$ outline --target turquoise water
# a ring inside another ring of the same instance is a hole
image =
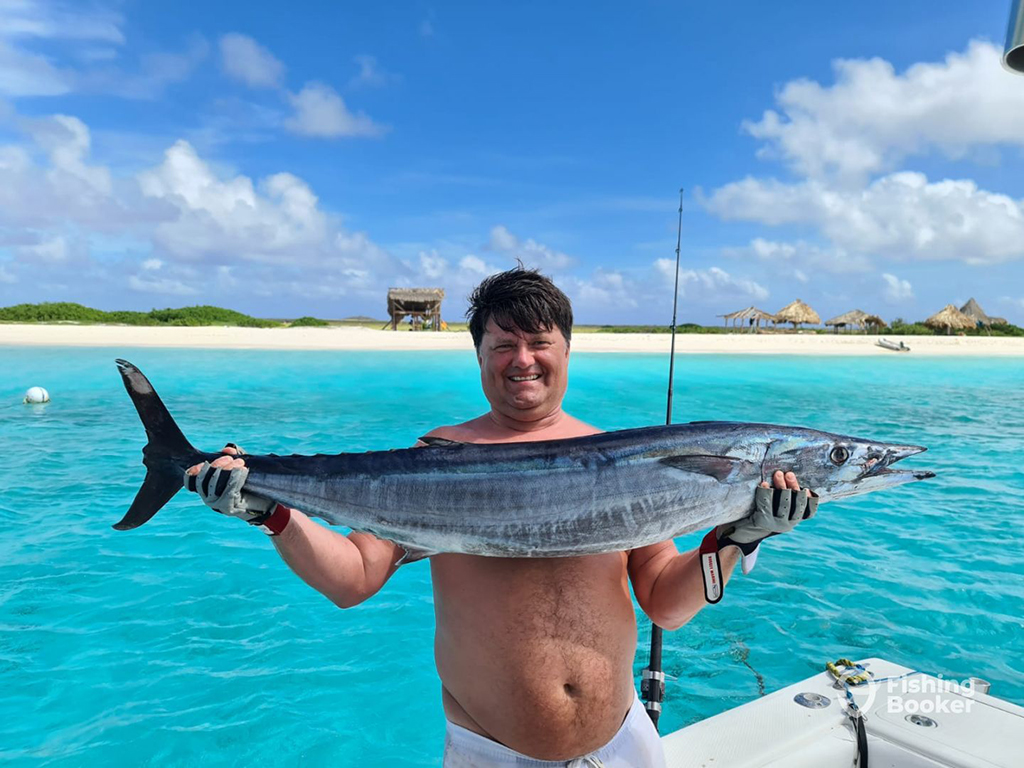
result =
[[[485,408],[472,356],[466,353],[362,353],[0,348],[0,441],[6,470],[0,483],[0,692],[0,761],[26,764],[293,765],[438,765],[444,724],[432,662],[432,608],[427,564],[404,567],[373,600],[341,612],[290,574],[263,535],[179,495],[147,527],[131,532],[112,531],[141,482],[144,435],[112,361],[125,356],[147,372],[192,443],[214,450],[230,438],[254,452],[360,451],[408,445],[433,426],[473,417]],[[733,579],[723,601],[665,639],[665,669],[671,676],[662,731],[677,728],[757,696],[759,675],[769,691],[817,672],[825,658],[877,656],[948,677],[980,676],[993,682],[993,693],[1024,704],[1024,683],[1013,665],[1024,657],[1024,472],[1023,360],[694,356],[678,359],[675,420],[721,419],[791,423],[930,446],[913,464],[939,472],[936,480],[825,507],[801,531],[769,541],[753,575]],[[653,424],[663,419],[666,359],[654,355],[580,355],[573,358],[567,410],[607,430]],[[48,387],[54,402],[44,406],[14,405],[31,384]]]

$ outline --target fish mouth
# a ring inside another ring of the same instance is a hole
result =
[[[894,483],[929,479],[935,477],[935,472],[920,470],[889,469],[891,466],[905,458],[925,452],[927,448],[919,446],[907,445],[888,445],[870,452],[864,464],[864,469],[858,480],[873,477],[883,477]]]

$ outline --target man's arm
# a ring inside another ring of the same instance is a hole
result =
[[[672,540],[632,550],[628,559],[628,570],[634,591],[641,608],[655,624],[667,630],[676,630],[688,622],[706,605],[702,573],[697,549],[681,554]],[[720,551],[723,584],[727,583],[739,558],[738,548],[730,547]]]
[[[289,568],[305,582],[342,608],[353,607],[378,592],[397,569],[397,563],[405,551],[396,544],[358,531],[345,536],[316,523],[298,510],[289,509],[286,523],[280,533],[270,537],[278,552]],[[222,450],[225,455],[211,461],[211,467],[227,470],[244,468],[243,454],[231,443]],[[187,469],[187,474],[196,476],[204,465],[197,465]]]
[[[672,540],[631,550],[628,559],[628,571],[638,603],[655,624],[667,630],[676,630],[695,616],[706,604],[704,584],[698,549],[680,554]],[[735,546],[727,546],[719,552],[723,587],[728,581],[740,557],[739,549]],[[799,482],[792,472],[776,472],[772,479],[774,488],[800,490]],[[766,482],[761,482],[762,487],[769,487]]]
[[[289,522],[280,535],[270,537],[276,549],[289,568],[305,582],[342,608],[352,607],[364,601],[379,591],[397,569],[397,563],[404,553],[401,547],[393,543],[362,532],[353,532],[346,536],[318,524],[299,511],[292,509]]]

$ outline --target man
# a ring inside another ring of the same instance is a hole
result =
[[[435,655],[448,727],[444,766],[587,765],[642,767],[664,765],[660,741],[635,692],[631,670],[638,639],[629,583],[643,611],[660,627],[677,630],[706,604],[703,577],[696,551],[680,554],[671,540],[633,550],[577,558],[511,559],[440,553],[430,558],[436,620]],[[485,279],[470,298],[469,323],[490,412],[465,423],[433,429],[429,435],[473,443],[523,442],[577,437],[600,432],[560,409],[567,384],[573,310],[568,299],[547,277],[520,267]],[[249,495],[226,507],[213,488],[203,495],[207,504],[260,525],[269,532],[280,555],[302,579],[343,608],[357,605],[377,592],[393,574],[404,551],[397,545],[357,531],[345,537],[314,522],[301,513]],[[721,533],[723,578],[727,579],[738,559],[737,546],[750,555],[761,539],[796,525],[787,518],[769,530],[746,521]],[[228,469],[245,465],[231,444],[212,466]],[[191,488],[209,486],[210,464],[190,468]],[[800,490],[796,477],[776,472],[775,488]]]

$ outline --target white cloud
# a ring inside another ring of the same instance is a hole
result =
[[[899,172],[882,177],[862,189],[837,189],[814,179],[791,184],[772,180],[746,179],[723,186],[706,199],[707,208],[723,219],[753,221],[770,225],[807,224],[815,226],[836,247],[852,254],[878,255],[897,260],[959,260],[971,263],[998,263],[1024,257],[1024,204],[1005,195],[982,190],[972,180],[947,180],[931,182],[920,172]]]
[[[141,57],[138,73],[127,73],[116,70],[101,70],[98,75],[91,78],[97,83],[94,89],[128,98],[152,99],[158,97],[167,85],[186,81],[209,54],[210,46],[206,39],[198,35],[192,37],[181,51],[165,51],[149,53]],[[90,82],[85,78],[84,83]]]
[[[125,39],[120,15],[94,7],[80,12],[70,4],[5,0],[0,5],[0,95],[15,97],[38,96],[56,96],[74,92],[111,94],[127,98],[148,99],[158,97],[166,85],[187,79],[206,55],[208,46],[201,36],[193,36],[181,52],[155,52],[140,55],[136,69],[127,69],[111,65]],[[89,64],[84,68],[75,68],[57,63],[57,51],[61,57]]]
[[[796,267],[792,273],[795,278],[801,282],[808,282],[808,277],[804,269],[840,274],[862,273],[871,269],[870,261],[862,255],[853,254],[836,246],[826,247],[800,240],[789,242],[773,241],[758,237],[753,239],[748,246],[722,248],[722,255],[728,258],[754,260],[774,265],[784,265]]]
[[[755,281],[743,278],[735,278],[719,267],[712,267],[705,270],[681,270],[679,276],[680,294],[705,300],[742,296],[762,301],[769,296],[768,290]],[[662,258],[654,261],[654,268],[665,281],[673,281],[675,276],[675,260]]]
[[[620,272],[613,270],[605,270],[599,268],[587,279],[574,279],[567,282],[567,291],[579,308],[585,310],[589,308],[599,310],[603,314],[629,308],[638,307],[637,287]]]
[[[769,241],[762,238],[756,238],[750,242],[750,249],[756,257],[766,260],[777,260],[775,259],[787,260],[792,259],[797,252],[797,247],[790,243],[784,243]]]
[[[76,118],[64,115],[54,115],[46,118],[14,119],[30,140],[28,144],[0,146],[0,226],[31,228],[41,230],[69,221],[102,230],[130,227],[135,222],[151,218],[152,213],[143,207],[129,213],[115,195],[116,184],[107,168],[93,164],[89,157],[91,138],[87,126]]]
[[[187,284],[180,280],[169,278],[147,278],[136,275],[131,275],[128,280],[128,285],[132,289],[140,292],[158,294],[169,296],[190,296],[197,295],[200,291],[195,287]]]
[[[420,252],[419,259],[420,271],[429,279],[436,280],[442,277],[447,270],[448,266],[447,260],[441,257],[435,249],[430,252]]]
[[[156,168],[138,175],[143,195],[161,200],[177,209],[177,216],[156,226],[155,240],[179,259],[238,258],[260,261],[307,260],[315,257],[311,249],[319,247],[328,236],[328,222],[311,190],[301,179],[286,173],[273,174],[262,181],[258,189],[247,176],[219,179],[188,142],[180,140],[165,152],[164,162]]]
[[[58,235],[34,244],[21,246],[15,249],[15,254],[20,260],[28,262],[57,264],[65,262],[69,259],[70,249],[67,240],[62,236]]]
[[[950,157],[961,157],[973,146],[1024,145],[1024,133],[1019,128],[1019,117],[1024,111],[1024,91],[1015,77],[1000,68],[1001,49],[991,43],[975,40],[962,52],[949,53],[943,62],[916,63],[899,75],[890,63],[882,59],[834,61],[836,83],[828,87],[803,78],[789,82],[776,95],[778,110],[767,110],[759,122],[744,124],[750,134],[767,142],[762,155],[779,157],[798,173],[816,179],[830,174],[845,179],[857,179],[894,169],[905,156],[937,150]]]
[[[282,86],[285,70],[284,64],[249,36],[237,33],[230,33],[222,36],[219,42],[222,66],[227,75],[254,88],[275,88]]]
[[[883,273],[882,277],[886,285],[884,296],[887,300],[894,303],[914,298],[913,290],[910,282],[888,273]]]
[[[18,282],[18,279],[12,272],[8,271],[5,265],[0,264],[0,284],[5,284],[12,285]]]
[[[539,268],[549,270],[556,270],[567,269],[575,264],[575,260],[567,254],[555,250],[530,238],[522,240],[512,233],[504,225],[498,225],[492,228],[488,247],[492,250],[512,259],[519,259],[529,268]]]
[[[499,272],[500,268],[486,263],[482,258],[472,254],[468,254],[459,261],[460,269],[468,273],[482,277]]]
[[[103,167],[88,165],[86,161],[91,149],[91,135],[86,125],[79,118],[63,115],[55,115],[50,118],[32,123],[30,129],[38,145],[49,153],[52,168],[49,174],[52,181],[60,183],[71,177],[101,196],[109,196],[112,189],[112,182],[109,170]]]
[[[288,94],[288,98],[296,113],[285,121],[285,127],[294,133],[301,135],[322,138],[353,137],[377,137],[386,132],[386,127],[375,122],[362,112],[352,113],[347,107],[342,97],[326,84],[313,82],[306,84],[298,94]]]
[[[24,130],[25,142],[0,146],[0,244],[20,262],[31,262],[41,276],[49,270],[80,288],[118,282],[133,290],[165,296],[200,296],[215,302],[227,287],[241,296],[287,296],[296,301],[312,295],[325,303],[353,294],[378,299],[392,278],[421,278],[423,270],[447,274],[447,261],[442,256],[407,269],[362,232],[346,230],[338,216],[324,210],[308,183],[290,173],[276,173],[260,179],[222,171],[200,156],[192,145],[180,139],[168,148],[161,163],[131,176],[115,176],[90,158],[91,132],[80,119],[65,115],[26,119],[13,116],[13,123]],[[13,283],[18,273],[5,268],[3,283]]]
[[[110,47],[92,47],[85,48],[75,52],[75,56],[82,61],[91,63],[96,62],[111,61],[117,58],[119,54],[117,49]]]
[[[783,265],[798,283],[820,273],[853,273],[873,270],[872,263],[957,262],[968,264],[995,264],[1024,259],[1024,200],[983,188],[969,178],[930,178],[900,165],[917,155],[982,161],[1004,146],[1024,147],[1024,134],[1016,128],[1017,117],[1024,112],[1024,90],[999,65],[1000,51],[992,44],[976,41],[939,62],[914,64],[901,74],[883,60],[835,62],[836,83],[826,86],[804,79],[787,82],[776,95],[776,109],[744,127],[763,142],[759,156],[778,159],[798,177],[793,181],[748,176],[716,189],[702,200],[707,209],[722,219],[758,223],[808,238],[788,240],[757,236],[746,247],[722,249],[724,255]],[[892,303],[914,299],[911,283],[887,272],[870,278],[880,297]]]
[[[37,96],[53,96],[65,94],[71,90],[72,74],[55,66],[47,57],[19,48],[0,39],[0,94],[12,97]]]
[[[358,64],[360,72],[349,81],[349,87],[383,87],[396,80],[397,76],[387,72],[381,68],[375,56],[367,55],[359,55],[354,57],[354,61]]]
[[[0,25],[0,37],[81,40],[119,44],[124,43],[124,36],[121,30],[123,20],[120,15],[110,11],[93,7],[86,13],[80,12],[71,5],[48,2],[32,2],[28,0],[4,0],[0,5],[0,9],[3,13],[3,21]]]

